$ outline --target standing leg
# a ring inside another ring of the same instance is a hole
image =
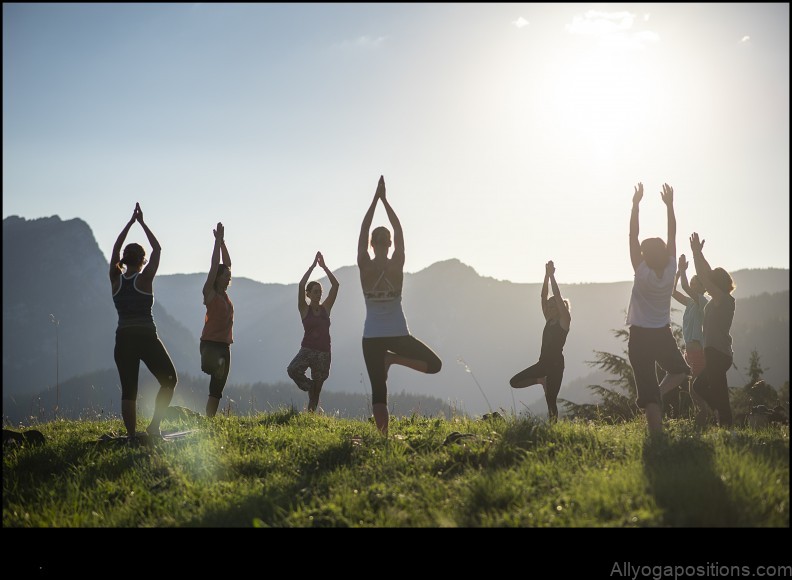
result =
[[[637,395],[636,405],[644,411],[647,422],[647,429],[650,434],[661,434],[663,430],[662,425],[662,410],[660,406],[661,396],[655,372],[655,355],[656,329],[647,329],[631,325],[628,342],[628,357],[633,370],[636,385]]]
[[[214,349],[215,351],[216,362],[215,369],[210,378],[209,395],[207,399],[206,410],[207,417],[215,417],[230,370],[230,345],[224,344],[217,344]]]
[[[725,427],[731,427],[733,422],[731,407],[729,397],[727,374],[732,362],[732,357],[711,348],[707,348],[707,356],[710,381],[710,392],[714,407],[718,413],[718,421],[720,426]]]
[[[387,389],[385,371],[385,358],[390,340],[386,338],[363,338],[362,343],[364,359],[368,373],[372,391],[372,410],[377,428],[384,435],[388,435],[389,417],[387,406]]]
[[[114,350],[114,358],[118,371],[122,389],[121,412],[123,421],[127,432],[127,436],[131,438],[136,435],[136,403],[138,387],[139,369],[139,356],[136,337],[120,332],[116,337],[116,342]]]
[[[136,400],[122,399],[121,404],[122,417],[127,433],[127,437],[131,438],[135,436],[136,432]]]
[[[544,386],[546,400],[548,408],[548,417],[550,422],[556,422],[558,418],[557,397],[560,391],[564,370],[564,361],[563,360],[556,362],[548,372],[546,379],[546,384]]]
[[[308,412],[315,412],[318,406],[320,395],[323,384],[329,376],[331,360],[331,352],[326,352],[316,351],[312,361],[311,372],[311,376],[312,386],[309,392]]]
[[[157,336],[153,335],[147,342],[143,354],[142,359],[150,371],[157,379],[160,385],[155,401],[155,408],[151,422],[145,431],[151,436],[160,437],[160,425],[166,411],[172,399],[178,378],[172,361],[164,345]]]

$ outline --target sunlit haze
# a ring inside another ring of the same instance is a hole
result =
[[[706,240],[705,254],[712,265],[730,269],[789,267],[789,4],[3,4],[3,216],[79,218],[88,223],[106,257],[138,201],[163,248],[159,274],[207,272],[216,222],[223,221],[235,275],[267,283],[297,283],[319,249],[331,269],[355,264],[359,227],[381,174],[406,235],[406,272],[416,272],[436,262],[455,257],[485,276],[517,282],[541,282],[546,260],[554,260],[559,283],[632,280],[628,243],[628,223],[634,184],[644,182],[640,237],[666,236],[666,216],[660,193],[664,181],[675,187],[678,252],[690,255],[689,236],[695,230]],[[139,225],[126,238],[149,247]],[[389,225],[380,206],[372,225]]]

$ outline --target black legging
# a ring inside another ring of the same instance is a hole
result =
[[[362,338],[363,354],[372,388],[372,404],[383,404],[387,402],[387,391],[385,369],[385,355],[389,351],[402,357],[427,362],[426,374],[435,374],[441,370],[442,362],[438,356],[427,346],[416,338],[410,335],[391,337]]]
[[[711,347],[704,348],[705,367],[693,384],[694,392],[702,397],[711,408],[718,411],[718,421],[721,426],[728,427],[732,425],[732,414],[730,404],[727,377],[727,373],[731,366],[733,358]]]
[[[162,388],[174,389],[177,382],[177,376],[175,368],[165,347],[159,338],[155,330],[133,327],[118,330],[116,334],[116,342],[114,352],[114,357],[121,383],[122,393],[122,400],[136,400],[138,389],[139,367],[140,361],[144,362],[149,370],[156,378]]]
[[[219,399],[221,399],[223,390],[226,384],[230,369],[230,344],[215,341],[201,340],[199,347],[201,358],[201,370],[205,373],[210,375],[209,396]],[[220,366],[220,359],[224,360],[223,367]]]
[[[565,365],[564,358],[562,354],[561,357],[552,361],[541,360],[532,366],[515,375],[510,381],[511,386],[515,388],[521,383],[525,381],[534,381],[525,386],[537,383],[539,378],[546,377],[545,384],[545,396],[548,407],[548,412],[550,417],[558,417],[557,401],[557,397],[560,391]]]

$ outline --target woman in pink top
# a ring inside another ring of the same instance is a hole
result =
[[[330,312],[336,299],[339,286],[338,280],[326,266],[321,252],[317,252],[314,261],[298,284],[298,308],[304,329],[304,335],[300,349],[287,368],[287,372],[299,389],[309,393],[308,411],[313,412],[317,409],[323,384],[329,376],[331,360],[330,335]],[[318,281],[307,282],[310,275],[317,264],[324,270],[331,284],[331,288],[325,301],[321,302],[323,288]],[[306,378],[306,370],[311,368],[311,379]]]
[[[230,345],[233,341],[232,329],[233,325],[234,307],[227,294],[227,289],[231,280],[231,260],[224,239],[224,226],[219,221],[214,232],[215,240],[210,270],[203,288],[203,301],[206,307],[205,323],[200,342],[201,364],[202,371],[210,376],[209,394],[206,405],[206,417],[215,417],[230,368]]]

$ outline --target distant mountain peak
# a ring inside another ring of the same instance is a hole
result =
[[[435,262],[417,273],[430,272],[435,275],[450,275],[459,276],[466,275],[478,277],[480,276],[472,267],[465,264],[455,257],[450,259],[437,262]]]

